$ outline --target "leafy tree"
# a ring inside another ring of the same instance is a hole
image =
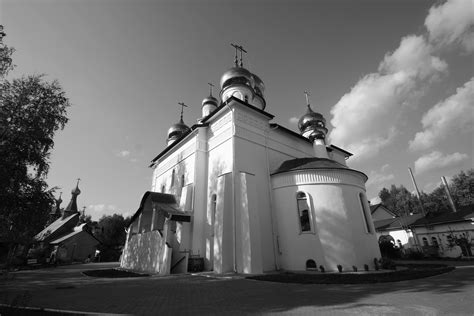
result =
[[[68,120],[66,116],[66,110],[69,104],[64,92],[57,81],[49,82],[45,81],[42,75],[32,75],[9,81],[5,77],[6,73],[11,67],[11,62],[6,61],[14,50],[7,47],[0,41],[1,74],[0,79],[0,207],[0,240],[21,243],[27,243],[45,224],[54,201],[53,193],[54,189],[49,189],[45,180],[49,167],[49,157],[54,145],[53,138],[56,131],[64,128]]]
[[[395,213],[400,216],[407,215],[411,213],[417,213],[420,211],[418,202],[413,194],[411,194],[402,184],[398,187],[394,185],[391,185],[390,190],[384,188],[379,192],[379,196],[383,204],[388,208]]]
[[[130,218],[125,218],[119,214],[114,214],[110,216],[105,215],[100,218],[98,223],[99,231],[96,237],[101,241],[101,245],[98,247],[101,252],[101,261],[113,261],[118,260],[121,252],[122,247],[124,246],[126,237],[125,228],[128,224],[130,222]]]
[[[407,214],[411,212],[417,213],[421,211],[416,197],[412,194],[403,186],[397,187],[393,184],[390,189],[384,188],[379,192],[379,196],[383,204],[399,215]],[[462,171],[453,177],[449,187],[453,200],[457,207],[463,206],[474,205],[474,169],[471,169],[466,172]],[[421,197],[425,211],[431,214],[437,214],[445,212],[451,212],[451,208],[449,204],[444,186],[441,184],[429,194],[422,192]]]

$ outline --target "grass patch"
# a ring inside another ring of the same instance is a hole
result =
[[[146,277],[150,275],[148,274],[144,274],[127,271],[123,270],[115,269],[102,269],[98,270],[92,270],[84,271],[83,274],[84,274],[91,277],[110,278],[119,278],[138,277]]]
[[[295,273],[287,272],[276,274],[260,275],[247,277],[247,279],[251,279],[263,281],[286,283],[313,284],[365,284],[372,283],[395,282],[423,278],[448,272],[454,270],[454,267],[449,267],[441,265],[420,265],[408,264],[403,266],[407,267],[408,269],[399,271],[376,273],[363,273],[359,274],[349,273],[325,273],[313,274]]]

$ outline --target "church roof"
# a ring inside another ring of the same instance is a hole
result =
[[[273,115],[256,107],[245,102],[233,96],[232,95],[229,99],[224,102],[201,121],[203,123],[193,125],[190,129],[181,135],[177,140],[167,147],[154,158],[151,162],[150,167],[153,167],[155,163],[158,159],[162,157],[173,148],[179,144],[183,139],[198,127],[207,126],[207,121],[215,115],[222,109],[226,106],[233,101],[235,101],[245,106],[266,116],[271,119],[274,117]]]
[[[272,173],[272,175],[285,172],[301,170],[320,169],[336,169],[349,170],[357,172],[362,174],[364,173],[348,168],[348,167],[333,160],[325,158],[320,158],[312,157],[310,158],[298,158],[284,161],[276,171]]]
[[[144,211],[145,207],[148,207],[150,201],[154,203],[159,209],[164,211],[172,215],[178,213],[185,215],[189,215],[180,211],[177,206],[175,196],[171,194],[160,193],[156,192],[147,191],[143,196],[138,209],[132,217],[129,226],[133,223],[138,216]]]
[[[396,214],[389,209],[384,205],[381,203],[376,204],[370,205],[371,214],[374,214],[376,210],[380,207],[383,207],[386,212],[395,217],[398,215]]]
[[[62,228],[66,229],[72,228],[76,225],[78,220],[79,220],[79,213],[76,213],[71,215],[64,218],[61,217],[49,225],[34,237],[36,241],[42,241],[46,240],[49,236],[52,236]]]

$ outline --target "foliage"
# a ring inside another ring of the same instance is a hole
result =
[[[7,35],[3,32],[3,27],[4,26],[0,25],[0,78],[4,77],[8,72],[14,68],[14,66],[12,63],[12,59],[11,57],[15,50],[11,47],[6,46],[8,45],[3,44],[3,36]]]
[[[390,189],[384,188],[379,192],[379,196],[383,204],[392,211],[398,215],[408,215],[410,212],[417,213],[421,212],[417,198],[406,189],[403,185],[399,186],[391,185]],[[471,169],[466,172],[462,171],[454,176],[450,182],[449,187],[453,200],[457,207],[474,205],[474,169]],[[436,188],[429,194],[422,192],[421,197],[425,211],[434,214],[446,212],[452,212],[446,194],[444,186],[442,184]]]
[[[53,204],[53,189],[49,189],[45,180],[49,167],[49,159],[51,151],[54,145],[53,138],[56,131],[64,128],[68,120],[66,116],[66,110],[69,104],[64,92],[57,81],[46,82],[41,75],[32,75],[9,81],[4,78],[11,65],[5,66],[5,56],[10,56],[13,50],[4,48],[0,42],[2,63],[0,82],[0,218],[0,240],[27,243],[45,225],[50,210]]]
[[[402,185],[398,187],[394,185],[391,185],[390,190],[384,188],[380,191],[379,196],[383,204],[389,209],[396,214],[400,216],[404,216],[408,215],[412,212],[417,214],[419,211],[419,205],[416,197],[412,194]]]
[[[114,214],[110,216],[105,215],[100,218],[98,223],[99,231],[96,236],[101,242],[98,248],[101,252],[101,261],[114,261],[119,259],[122,247],[124,246],[126,236],[125,229],[128,225],[130,221],[130,218],[125,218],[121,215],[117,214]]]

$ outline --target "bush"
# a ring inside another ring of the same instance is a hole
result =
[[[325,270],[324,266],[321,265],[319,266],[320,272],[324,273],[325,271]]]
[[[395,246],[391,241],[383,241],[379,243],[379,247],[383,258],[384,257],[385,257],[393,259],[400,258],[401,256],[400,249],[396,247]]]
[[[337,268],[339,272],[342,272],[342,265],[337,265]]]

